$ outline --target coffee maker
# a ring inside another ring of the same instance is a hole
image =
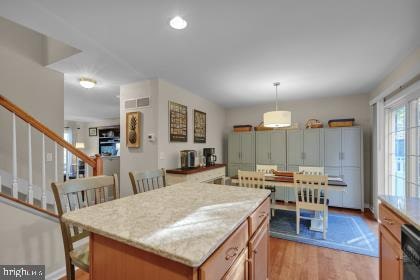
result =
[[[203,151],[203,155],[205,158],[206,166],[211,166],[215,165],[217,158],[217,156],[215,154],[215,148],[204,148]]]

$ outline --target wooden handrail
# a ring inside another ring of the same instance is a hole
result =
[[[2,95],[0,95],[0,105],[8,110],[39,131],[62,147],[66,149],[70,152],[75,156],[96,170],[97,160],[98,162],[98,156],[96,156],[96,159],[93,159],[89,156],[83,152],[79,150],[69,143],[62,137],[47,127],[13,103],[7,99]],[[95,172],[94,170],[94,175],[101,175],[100,172]]]
[[[58,214],[55,213],[45,209],[39,207],[21,200],[16,198],[14,198],[3,193],[0,193],[0,197],[2,197],[11,201],[16,202],[14,203],[20,204],[38,211],[48,215],[55,218],[59,218]]]

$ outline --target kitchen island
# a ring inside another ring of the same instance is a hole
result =
[[[90,279],[223,279],[268,279],[268,246],[269,198],[270,192],[266,190],[214,185],[210,184],[185,182],[157,190],[131,196],[64,214],[62,218],[64,222],[79,226],[91,232],[90,239]]]

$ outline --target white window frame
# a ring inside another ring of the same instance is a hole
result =
[[[418,197],[420,196],[419,189],[417,186],[415,194],[412,194],[410,187],[410,181],[412,177],[411,170],[409,154],[411,154],[410,147],[412,147],[410,133],[411,128],[410,123],[411,111],[410,102],[420,98],[420,80],[409,87],[403,90],[395,96],[384,102],[384,112],[383,116],[384,120],[384,133],[382,134],[384,137],[384,152],[385,156],[384,169],[384,183],[385,187],[382,191],[386,194],[390,194],[391,187],[390,176],[390,168],[391,168],[389,160],[390,148],[389,138],[392,121],[390,117],[393,110],[404,105],[406,109],[405,128],[406,136],[405,169],[405,195],[410,196],[414,195]],[[418,110],[418,106],[416,106],[416,110]]]

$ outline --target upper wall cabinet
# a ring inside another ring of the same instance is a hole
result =
[[[323,165],[324,158],[323,155],[323,129],[306,129],[304,130],[291,130],[287,131],[287,164],[290,166],[319,166]]]
[[[256,132],[256,164],[260,164],[277,165],[279,169],[284,169],[286,164],[286,131],[262,131],[260,132]]]
[[[361,127],[347,127],[345,128],[327,128],[324,130],[325,138],[325,166],[334,167],[340,166],[355,167],[361,167],[361,145],[362,147],[361,138]]]
[[[241,132],[239,133],[233,133],[229,134],[228,145],[228,159],[229,163],[255,164],[255,132]]]

